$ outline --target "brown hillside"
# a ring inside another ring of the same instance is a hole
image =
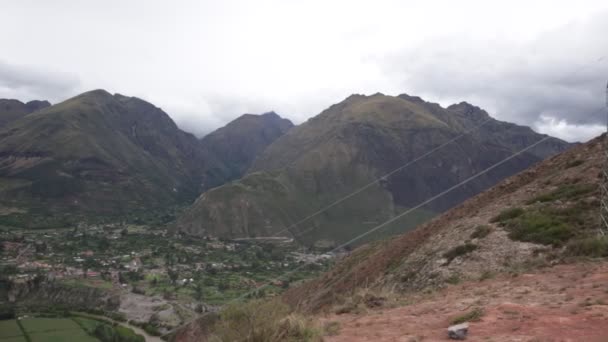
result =
[[[489,190],[468,200],[461,205],[410,232],[394,238],[360,247],[322,276],[287,292],[284,297],[290,303],[306,311],[317,311],[339,302],[359,288],[388,288],[402,291],[441,287],[452,280],[478,279],[485,274],[508,271],[520,266],[558,262],[567,252],[576,253],[576,248],[585,237],[596,234],[598,200],[596,191],[602,160],[600,137],[587,143],[577,146],[503,181]],[[498,222],[495,218],[508,208],[521,208],[522,217]],[[520,233],[529,222],[535,227],[550,227],[548,231],[533,236]],[[479,230],[487,230],[484,234],[474,233]]]

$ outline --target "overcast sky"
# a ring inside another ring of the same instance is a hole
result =
[[[445,105],[464,100],[480,106],[499,119],[532,126],[536,130],[572,141],[589,139],[603,131],[605,98],[604,91],[608,77],[608,1],[512,1],[383,1],[329,0],[223,1],[132,1],[51,1],[3,0],[0,5],[0,98],[47,99],[55,103],[87,90],[99,88],[145,99],[164,109],[185,130],[201,135],[224,124],[243,113],[260,113],[272,110],[299,123],[353,93],[368,94],[379,92],[391,95],[406,93]]]

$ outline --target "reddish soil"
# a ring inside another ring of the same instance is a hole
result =
[[[447,330],[453,319],[480,307],[484,313],[478,321],[470,322],[468,341],[530,341],[547,342],[552,341],[593,342],[608,341],[608,261],[561,265],[517,275],[504,275],[482,281],[468,282],[451,286],[433,293],[411,295],[404,298],[410,304],[401,307],[370,310],[362,314],[329,315],[322,318],[324,322],[339,322],[340,330],[336,336],[327,336],[326,342],[351,341],[448,341]]]

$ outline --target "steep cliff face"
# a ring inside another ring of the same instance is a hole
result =
[[[343,242],[407,209],[412,207],[545,137],[527,128],[494,120],[485,111],[465,103],[445,108],[408,95],[394,97],[377,94],[370,96],[354,95],[286,133],[269,146],[255,161],[248,174],[239,180],[204,193],[177,221],[177,229],[192,235],[211,235],[229,237],[260,236],[278,234],[295,236],[304,241],[312,242],[321,239]],[[391,226],[385,231],[403,231],[455,205],[489,187],[504,178],[518,172],[548,156],[568,148],[569,144],[557,139],[549,139],[535,149],[514,158],[463,187],[416,210]],[[309,219],[301,220],[363,186],[364,190]],[[386,177],[376,180],[404,165],[408,165]]]

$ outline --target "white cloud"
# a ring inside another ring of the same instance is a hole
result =
[[[534,123],[534,127],[538,132],[560,138],[567,141],[573,142],[578,141],[585,142],[605,132],[606,132],[606,125],[598,124],[573,124],[564,119],[558,119],[554,117],[543,114],[542,113],[537,122]]]
[[[75,90],[79,85],[79,79],[74,75],[68,73],[44,70],[39,68],[28,66],[9,64],[0,60],[0,98],[13,98],[25,101],[40,99],[45,99],[53,101],[60,99],[62,100],[73,95]]]
[[[89,2],[73,0],[38,1],[30,0],[3,0],[0,21],[2,57],[7,63],[34,66],[38,70],[61,71],[77,76],[78,81],[30,89],[3,85],[0,93],[22,98],[34,95],[56,101],[78,92],[98,88],[143,98],[163,108],[185,129],[202,134],[245,112],[261,112],[273,110],[299,123],[353,93],[415,94],[443,104],[465,100],[481,105],[502,119],[527,124],[535,123],[541,111],[563,109],[556,117],[569,119],[596,105],[596,83],[607,74],[607,63],[580,71],[572,77],[560,80],[565,75],[608,53],[608,42],[605,38],[608,4],[605,0],[553,1],[515,1],[380,0],[372,2],[360,0],[310,1],[262,0],[184,0],[176,3],[163,0],[146,0]],[[61,80],[63,75],[40,75],[41,82]]]

